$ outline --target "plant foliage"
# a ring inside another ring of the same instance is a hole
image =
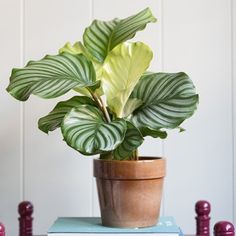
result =
[[[38,125],[40,130],[46,133],[60,127],[66,144],[85,155],[100,154],[101,158],[121,160],[138,159],[137,150],[144,140],[145,136],[150,136],[163,139],[167,137],[167,129],[179,128],[180,124],[186,119],[192,116],[197,107],[198,99],[193,83],[185,73],[160,73],[146,72],[152,59],[153,54],[150,48],[142,42],[126,42],[133,38],[137,32],[144,29],[148,23],[157,21],[150,9],[146,8],[138,13],[125,19],[116,18],[110,21],[94,20],[90,26],[85,29],[83,36],[83,42],[79,41],[72,45],[68,42],[59,51],[58,55],[48,55],[37,61],[30,61],[24,68],[13,69],[7,90],[12,96],[21,101],[25,101],[33,94],[46,99],[58,97],[73,89],[79,94],[66,101],[59,102],[49,114],[39,119]]]

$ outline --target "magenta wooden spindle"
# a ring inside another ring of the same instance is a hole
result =
[[[195,205],[195,210],[197,214],[196,218],[195,216],[196,222],[196,235],[200,235],[209,236],[210,234],[210,219],[209,215],[211,210],[211,206],[209,202],[204,200],[200,200],[202,201],[198,201]]]
[[[3,224],[1,222],[0,224],[0,236],[5,236],[5,228]]]
[[[214,227],[214,236],[233,236],[235,235],[235,231],[234,226],[232,223],[225,221],[221,221],[217,223],[216,223]]]
[[[33,210],[33,206],[30,202],[26,201],[24,201],[20,203],[18,207],[18,211],[20,215],[19,220],[19,236],[32,236],[32,223],[33,219],[32,216]]]

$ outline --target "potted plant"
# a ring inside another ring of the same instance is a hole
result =
[[[158,73],[147,71],[153,55],[150,47],[142,42],[133,42],[127,41],[135,36],[136,32],[144,29],[148,23],[157,21],[148,7],[147,8],[136,14],[124,19],[116,18],[110,21],[94,20],[90,26],[85,29],[83,36],[83,42],[76,42],[73,46],[69,43],[59,50],[59,55],[48,55],[37,61],[30,61],[24,68],[13,69],[7,90],[12,96],[21,101],[26,101],[31,94],[48,99],[63,95],[72,89],[76,91],[77,95],[66,101],[59,102],[49,114],[39,119],[38,125],[40,130],[47,133],[61,127],[63,138],[68,145],[84,155],[92,155],[99,154],[100,158],[94,160],[94,175],[97,180],[97,184],[103,225],[122,227],[143,227],[156,224],[159,214],[163,181],[165,174],[165,158],[140,157],[137,150],[147,136],[164,139],[167,135],[166,130],[178,128],[181,123],[193,114],[197,107],[198,99],[193,83],[185,73]]]

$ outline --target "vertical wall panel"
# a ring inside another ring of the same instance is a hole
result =
[[[232,6],[231,4],[232,9],[231,14],[232,12],[232,23],[231,21],[232,39],[231,37],[232,42],[231,47],[232,45],[232,64],[231,62],[232,68],[232,76],[233,92],[232,96],[233,100],[233,107],[232,105],[233,113],[233,127],[234,129],[232,131],[233,144],[234,146],[233,150],[234,158],[233,156],[234,166],[233,178],[234,184],[233,194],[234,200],[233,198],[234,208],[234,225],[236,225],[236,0],[232,0]]]
[[[6,91],[12,67],[19,67],[21,63],[20,51],[21,37],[20,31],[21,27],[21,7],[20,5],[21,1],[15,0],[10,0],[8,1],[0,1],[0,30],[1,34],[0,41],[0,49],[1,53],[0,58],[0,63],[1,67],[0,74],[0,105],[1,109],[0,128],[0,220],[6,225],[7,235],[17,235],[18,224],[17,219],[17,206],[20,200],[20,120],[20,104],[11,97]]]
[[[198,110],[194,117],[182,125],[188,130],[181,134],[173,132],[165,143],[165,153],[168,158],[168,176],[166,182],[165,213],[175,216],[178,222],[186,233],[194,233],[195,224],[194,219],[194,202],[200,199],[208,199],[212,204],[212,224],[221,219],[225,219],[232,220],[233,209],[232,188],[232,174],[233,169],[232,156],[232,99],[231,88],[232,84],[231,77],[231,15],[230,0],[220,0],[197,1],[182,0],[178,1],[164,0],[164,33],[163,37],[164,43],[164,71],[184,71],[188,73],[196,85],[200,98],[200,102]]]
[[[142,41],[149,45],[153,51],[154,56],[150,66],[150,70],[155,71],[160,71],[162,66],[161,59],[161,23],[161,1],[151,0],[136,1],[118,0],[114,1],[106,0],[101,0],[99,1],[94,1],[93,11],[93,18],[103,20],[110,20],[116,17],[120,18],[124,18],[136,13],[142,10],[147,7],[150,7],[154,15],[154,16],[158,18],[158,23],[152,24],[154,23],[149,24],[144,31],[139,31],[132,41]],[[157,156],[162,154],[162,144],[158,139],[147,138],[144,142],[142,146],[139,151],[141,156],[142,155]],[[99,210],[97,202],[96,189],[94,189],[94,214],[97,215],[99,214]]]
[[[82,216],[91,214],[91,167],[92,159],[84,157],[74,150],[69,147],[62,140],[62,136],[60,130],[50,133],[48,136],[37,129],[37,122],[40,117],[46,115],[55,105],[58,100],[67,99],[69,95],[62,97],[52,100],[44,100],[33,96],[25,103],[25,137],[25,163],[24,167],[25,177],[25,199],[31,200],[35,206],[35,234],[45,234],[47,229],[58,216]],[[81,39],[84,28],[88,25],[90,8],[89,1],[67,0],[60,1],[54,0],[50,1],[44,0],[26,0],[25,18],[25,57],[27,62],[30,59],[39,59],[46,54],[57,54],[57,50],[61,47],[68,41],[72,43]]]

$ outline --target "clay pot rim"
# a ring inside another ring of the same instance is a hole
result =
[[[151,157],[143,156],[141,160],[126,160],[122,161],[118,160],[94,159],[94,177],[105,179],[121,179],[125,180],[132,179],[132,180],[139,179],[152,179],[161,178],[165,176],[166,172],[166,159],[158,157]]]
[[[96,161],[112,162],[119,162],[128,163],[141,162],[139,163],[146,162],[151,162],[161,160],[166,160],[166,158],[164,157],[147,156],[139,156],[139,160],[119,160],[107,159],[103,159],[95,158],[94,161],[98,160]]]

